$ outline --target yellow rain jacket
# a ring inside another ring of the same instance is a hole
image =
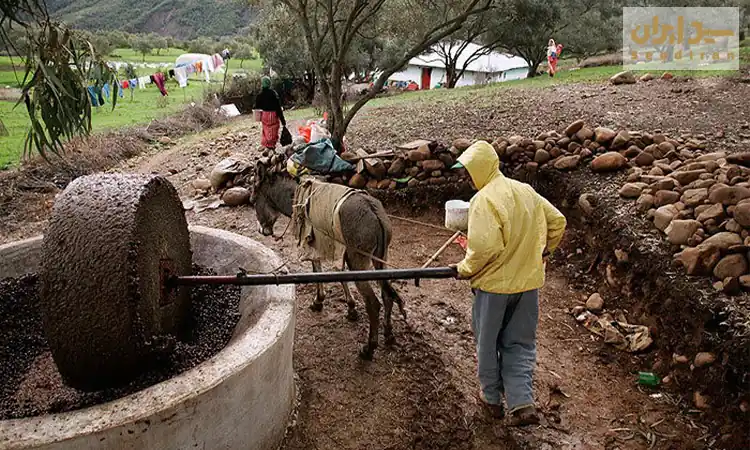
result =
[[[560,243],[566,226],[566,220],[563,214],[530,186],[505,177],[499,170],[499,159],[493,147],[485,141],[478,141],[465,151],[457,160],[467,169],[478,192],[472,199],[470,204],[468,226],[468,246],[466,255],[457,268],[460,276],[471,279],[471,287],[495,294],[515,294],[539,288],[544,284],[545,271],[543,256],[545,249],[551,254]]]

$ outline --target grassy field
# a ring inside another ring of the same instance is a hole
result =
[[[134,101],[130,101],[129,93],[119,101],[116,109],[112,111],[109,105],[94,111],[93,120],[94,131],[99,131],[147,122],[155,118],[166,116],[178,110],[186,103],[202,99],[206,86],[204,82],[194,82],[183,91],[179,89],[174,81],[170,81],[167,88],[170,92],[167,105],[161,108],[157,105],[160,95],[157,89],[151,86],[144,90],[136,89]],[[377,98],[368,103],[368,108],[404,102],[417,102],[448,101],[457,99],[477,90],[487,90],[488,94],[493,90],[519,88],[540,88],[552,85],[575,83],[599,83],[622,70],[621,66],[607,66],[573,70],[568,66],[561,69],[553,78],[545,75],[528,79],[498,83],[488,86],[475,86],[450,90],[444,89],[411,92],[399,95]],[[10,132],[10,136],[0,138],[0,168],[15,164],[23,153],[23,140],[27,125],[26,114],[22,106],[14,110],[12,102],[0,101],[0,117]],[[680,72],[675,70],[674,75],[688,75],[696,77],[723,76],[734,72],[708,71]],[[0,86],[12,79],[12,72],[8,72],[9,62],[0,58]],[[172,49],[159,56],[150,54],[151,62],[159,62],[158,59],[173,61],[182,51]],[[313,109],[307,108],[292,112],[297,117],[313,117]],[[138,58],[133,52],[115,51],[122,58]],[[750,58],[750,48],[744,47],[742,51],[742,58],[746,63]],[[258,60],[246,62],[244,70],[252,70],[255,66],[246,63],[261,64]],[[238,61],[231,60],[230,73],[238,69]],[[148,69],[140,68],[138,74],[145,74]],[[220,83],[221,75],[216,74],[214,80]],[[193,74],[193,79],[202,79],[200,74]],[[654,72],[654,76],[659,76],[662,72]]]
[[[166,98],[166,104],[159,106],[161,95],[157,88],[152,85],[142,90],[136,88],[132,101],[129,90],[125,92],[125,96],[118,99],[116,109],[112,110],[110,102],[99,108],[94,108],[92,115],[92,127],[95,132],[143,123],[172,114],[180,110],[184,105],[193,101],[198,102],[203,99],[206,83],[192,83],[184,89],[180,89],[174,81],[166,86],[170,95]],[[8,130],[9,136],[0,137],[0,169],[6,168],[18,162],[23,154],[24,139],[28,126],[28,116],[23,105],[14,108],[15,103],[8,101],[0,101],[0,117]]]
[[[170,94],[165,105],[160,105],[158,101],[161,95],[155,86],[150,85],[145,89],[135,89],[133,101],[130,100],[130,91],[126,92],[124,98],[120,98],[114,112],[111,108],[111,104],[95,109],[92,119],[92,125],[94,132],[142,123],[177,112],[185,104],[193,101],[200,102],[203,98],[207,86],[204,74],[191,74],[190,79],[194,81],[185,89],[180,89],[174,80],[167,83],[167,89]],[[0,117],[10,135],[0,137],[0,170],[18,162],[23,152],[23,144],[28,125],[27,115],[23,105],[15,106],[15,102],[0,100]],[[18,87],[24,74],[21,58],[0,57],[0,88],[10,87],[14,88]],[[174,63],[177,57],[186,51],[173,48],[146,56],[146,63]],[[258,71],[263,67],[260,59],[242,61],[233,59],[228,62],[230,75],[239,71],[241,62],[245,71]],[[143,57],[137,54],[131,49],[117,49],[111,53],[111,61],[142,63]],[[136,73],[141,76],[150,75],[155,69],[136,66]],[[212,85],[222,82],[223,74],[218,72],[211,75]],[[12,71],[15,63],[16,71]]]

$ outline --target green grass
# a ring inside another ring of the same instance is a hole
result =
[[[154,119],[174,113],[191,101],[201,102],[206,86],[205,75],[196,73],[190,76],[192,83],[184,90],[179,88],[174,80],[169,82],[167,88],[170,94],[167,107],[157,107],[157,99],[162,96],[154,85],[149,85],[145,90],[135,89],[134,100],[130,102],[130,92],[125,92],[125,98],[119,99],[115,110],[111,110],[111,104],[94,110],[92,118],[92,128],[94,132],[144,123]],[[14,108],[16,102],[0,100],[0,118],[9,132],[9,136],[0,136],[0,169],[16,164],[22,156],[24,140],[28,125],[28,117],[23,105]],[[24,75],[21,58],[12,58],[0,55],[0,88],[11,87],[18,87]],[[147,63],[174,63],[176,58],[186,51],[173,48],[163,51],[157,56],[155,52],[145,58]],[[118,49],[112,53],[111,60],[140,63],[143,58],[130,49]],[[246,60],[242,62],[244,71],[260,71],[262,64],[262,60]],[[240,70],[240,60],[233,59],[228,62],[230,76]],[[135,69],[139,76],[149,75],[157,69],[139,67]],[[221,83],[224,74],[218,72],[211,75],[212,83]],[[120,75],[124,79],[124,70]],[[15,63],[16,72],[12,71]]]
[[[152,84],[145,90],[135,89],[135,99],[132,103],[127,92],[125,98],[119,100],[116,108],[113,112],[110,105],[94,110],[92,126],[95,132],[147,122],[153,119],[171,114],[179,110],[185,102],[198,101],[203,98],[205,83],[193,83],[182,92],[174,81],[170,81],[167,88],[170,92],[168,107],[157,108],[157,100],[160,96],[158,91]],[[606,66],[574,70],[562,70],[553,78],[542,76],[526,79],[493,84],[488,86],[476,86],[453,89],[440,89],[412,92],[374,99],[367,104],[366,108],[385,106],[408,102],[436,102],[449,101],[469,96],[478,91],[490,93],[494,90],[520,88],[539,88],[547,86],[574,83],[600,83],[622,70],[622,66]],[[0,101],[0,117],[12,135],[0,138],[0,168],[18,162],[23,150],[23,140],[28,121],[25,111],[22,106],[11,111],[14,102]],[[674,75],[689,75],[695,77],[720,76],[735,73],[718,71],[673,71]],[[307,118],[315,116],[311,107],[288,112],[288,118]],[[238,68],[237,61],[233,60],[230,66],[230,73]],[[750,54],[750,49],[745,48],[742,53],[745,60]],[[660,76],[662,71],[653,71],[654,76]],[[146,74],[146,69],[141,68],[138,74]],[[194,74],[192,78],[201,79],[201,74]],[[216,74],[215,81],[220,81],[220,75]],[[0,72],[0,80],[7,74]],[[4,63],[0,58],[0,66]]]
[[[176,59],[181,55],[189,52],[183,49],[173,48],[161,50],[158,56],[156,50],[145,56],[145,63],[169,63],[174,64]],[[136,63],[144,63],[144,58],[142,54],[137,53],[132,49],[123,48],[114,50],[110,55],[109,59],[116,61]],[[243,69],[249,71],[260,71],[262,68],[262,59],[256,59],[254,60],[246,60],[242,61]],[[230,74],[238,69],[241,61],[233,58],[229,63],[230,69]]]
[[[136,89],[132,102],[130,98],[130,92],[126,90],[124,98],[118,98],[117,106],[113,111],[110,103],[98,108],[94,108],[92,115],[92,130],[96,132],[140,124],[175,113],[191,101],[200,102],[204,95],[205,83],[192,83],[183,90],[173,81],[167,85],[168,94],[166,106],[161,108],[157,106],[157,102],[161,95],[156,87],[150,85],[145,89]],[[10,135],[0,137],[0,169],[16,164],[20,159],[23,153],[24,140],[28,125],[28,116],[23,105],[14,108],[15,103],[8,101],[0,101],[0,117],[8,130]]]

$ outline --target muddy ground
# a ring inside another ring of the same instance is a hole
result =
[[[591,286],[574,281],[566,261],[558,259],[552,262],[541,298],[537,369],[535,379],[536,398],[545,417],[542,426],[512,430],[484,416],[475,399],[478,389],[470,324],[471,297],[467,283],[458,281],[423,281],[420,288],[408,283],[396,284],[406,302],[409,321],[395,320],[396,345],[392,348],[381,347],[371,363],[361,362],[355,354],[367,335],[367,322],[348,323],[341,286],[329,285],[326,307],[320,314],[309,311],[315,289],[307,285],[297,288],[299,308],[295,354],[301,401],[296,419],[284,443],[284,449],[652,449],[721,448],[718,434],[703,424],[700,413],[690,412],[677,396],[637,386],[635,368],[645,367],[648,356],[626,356],[602,344],[574,322],[567,310],[585,300]],[[565,85],[541,89],[488,89],[364,110],[351,127],[352,144],[376,152],[419,137],[448,141],[460,137],[478,138],[517,134],[532,136],[549,129],[560,129],[580,117],[593,124],[632,129],[659,130],[678,136],[682,132],[703,133],[711,138],[711,148],[732,150],[750,146],[750,111],[746,106],[750,85],[715,78],[681,82],[657,82],[620,87],[601,85]],[[186,198],[192,194],[189,182],[231,152],[251,153],[258,138],[258,128],[248,121],[232,125],[247,135],[228,146],[211,144],[217,135],[186,139],[166,150],[160,149],[126,161],[117,170],[162,173],[169,178]],[[294,244],[288,235],[279,241],[257,234],[252,208],[238,207],[187,213],[190,223],[226,229],[256,239],[279,252],[293,271],[311,269],[296,263]],[[421,265],[451,235],[393,218],[394,234],[390,260],[401,268]],[[0,224],[2,243],[42,232],[51,193],[32,216],[14,218],[18,225]],[[389,204],[391,213],[440,226],[443,212],[433,207],[414,212]],[[461,248],[454,244],[436,264],[456,263],[462,256]],[[576,254],[577,238],[587,230],[570,229],[565,251]],[[275,229],[280,235],[287,224],[282,218]]]

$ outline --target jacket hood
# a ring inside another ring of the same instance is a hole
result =
[[[499,169],[499,159],[493,146],[485,141],[478,141],[472,145],[458,158],[458,162],[465,167],[471,177],[475,187],[479,190],[488,184],[494,179],[498,177],[503,177]]]

